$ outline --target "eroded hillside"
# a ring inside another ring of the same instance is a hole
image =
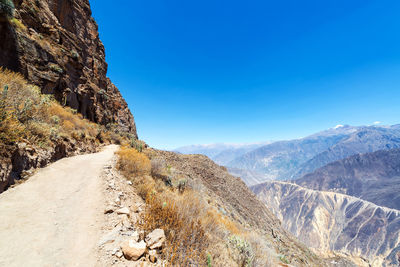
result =
[[[400,211],[378,206],[372,203],[353,197],[337,193],[316,191],[304,188],[294,184],[274,181],[251,187],[258,198],[264,202],[282,222],[282,226],[296,236],[307,245],[313,248],[327,252],[336,251],[366,259],[365,266],[370,262],[374,266],[398,266],[397,255],[400,242]]]

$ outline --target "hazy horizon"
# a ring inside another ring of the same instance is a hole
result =
[[[190,144],[227,143],[252,143],[267,140],[283,140],[299,138],[340,124],[369,125],[379,120],[384,124],[396,124],[400,115],[399,101],[400,97],[400,36],[396,34],[400,25],[398,14],[400,2],[350,1],[257,1],[245,4],[240,1],[203,1],[198,3],[183,1],[130,1],[120,5],[109,5],[105,0],[91,1],[94,16],[99,26],[100,38],[104,42],[109,69],[108,74],[121,91],[135,116],[139,137],[153,147],[164,149],[172,149]]]

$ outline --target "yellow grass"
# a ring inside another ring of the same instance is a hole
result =
[[[105,131],[102,127],[83,118],[72,109],[67,107],[63,107],[50,96],[41,94],[40,89],[28,83],[20,74],[1,68],[0,69],[0,140],[5,143],[16,142],[27,139],[33,143],[39,143],[49,145],[61,138],[75,139],[80,141],[87,140],[97,140],[102,137],[102,142],[111,142],[111,135]]]

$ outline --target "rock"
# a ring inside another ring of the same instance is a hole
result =
[[[115,205],[121,205],[121,201],[119,197],[117,197],[114,202],[117,204]]]
[[[150,262],[154,263],[157,262],[157,251],[155,250],[150,250],[148,253]]]
[[[109,214],[114,212],[114,208],[111,206],[107,206],[104,211],[104,214]]]
[[[121,246],[122,252],[126,259],[135,261],[137,260],[145,253],[146,249],[146,243],[142,240],[141,242],[137,242],[133,240],[131,240],[124,242]]]
[[[156,249],[161,248],[166,239],[165,234],[163,229],[156,229],[149,234],[147,236],[145,239],[147,246],[151,249]]]
[[[114,248],[112,251],[111,255],[113,256],[117,253],[119,249],[118,248]]]
[[[99,246],[103,246],[105,244],[114,242],[116,238],[117,237],[119,232],[121,231],[121,227],[117,227],[113,229],[113,230],[102,237],[98,244]]]
[[[117,210],[116,213],[119,214],[125,214],[129,216],[130,212],[129,208],[125,207],[122,208]]]
[[[122,214],[121,218],[121,222],[122,226],[124,226],[126,228],[130,228],[131,226],[131,221],[129,220],[128,215],[124,214]]]
[[[133,212],[138,213],[142,211],[142,207],[141,209],[140,204],[137,204],[133,206]]]
[[[132,185],[132,182],[131,181],[127,181],[128,186],[129,185]]]
[[[115,255],[116,256],[119,258],[120,258],[124,255],[123,254],[121,251],[117,251]]]

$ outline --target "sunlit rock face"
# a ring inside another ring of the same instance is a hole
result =
[[[88,0],[73,0],[67,1],[45,0],[15,0],[15,19],[20,22],[18,26],[12,25],[8,20],[0,19],[0,35],[2,41],[0,45],[0,66],[22,73],[29,82],[40,87],[43,93],[52,95],[62,104],[77,110],[87,119],[105,125],[114,125],[122,131],[127,132],[137,138],[135,122],[126,102],[122,97],[119,91],[107,77],[107,70],[108,66],[105,60],[105,49],[99,37],[98,27],[92,16]]]

